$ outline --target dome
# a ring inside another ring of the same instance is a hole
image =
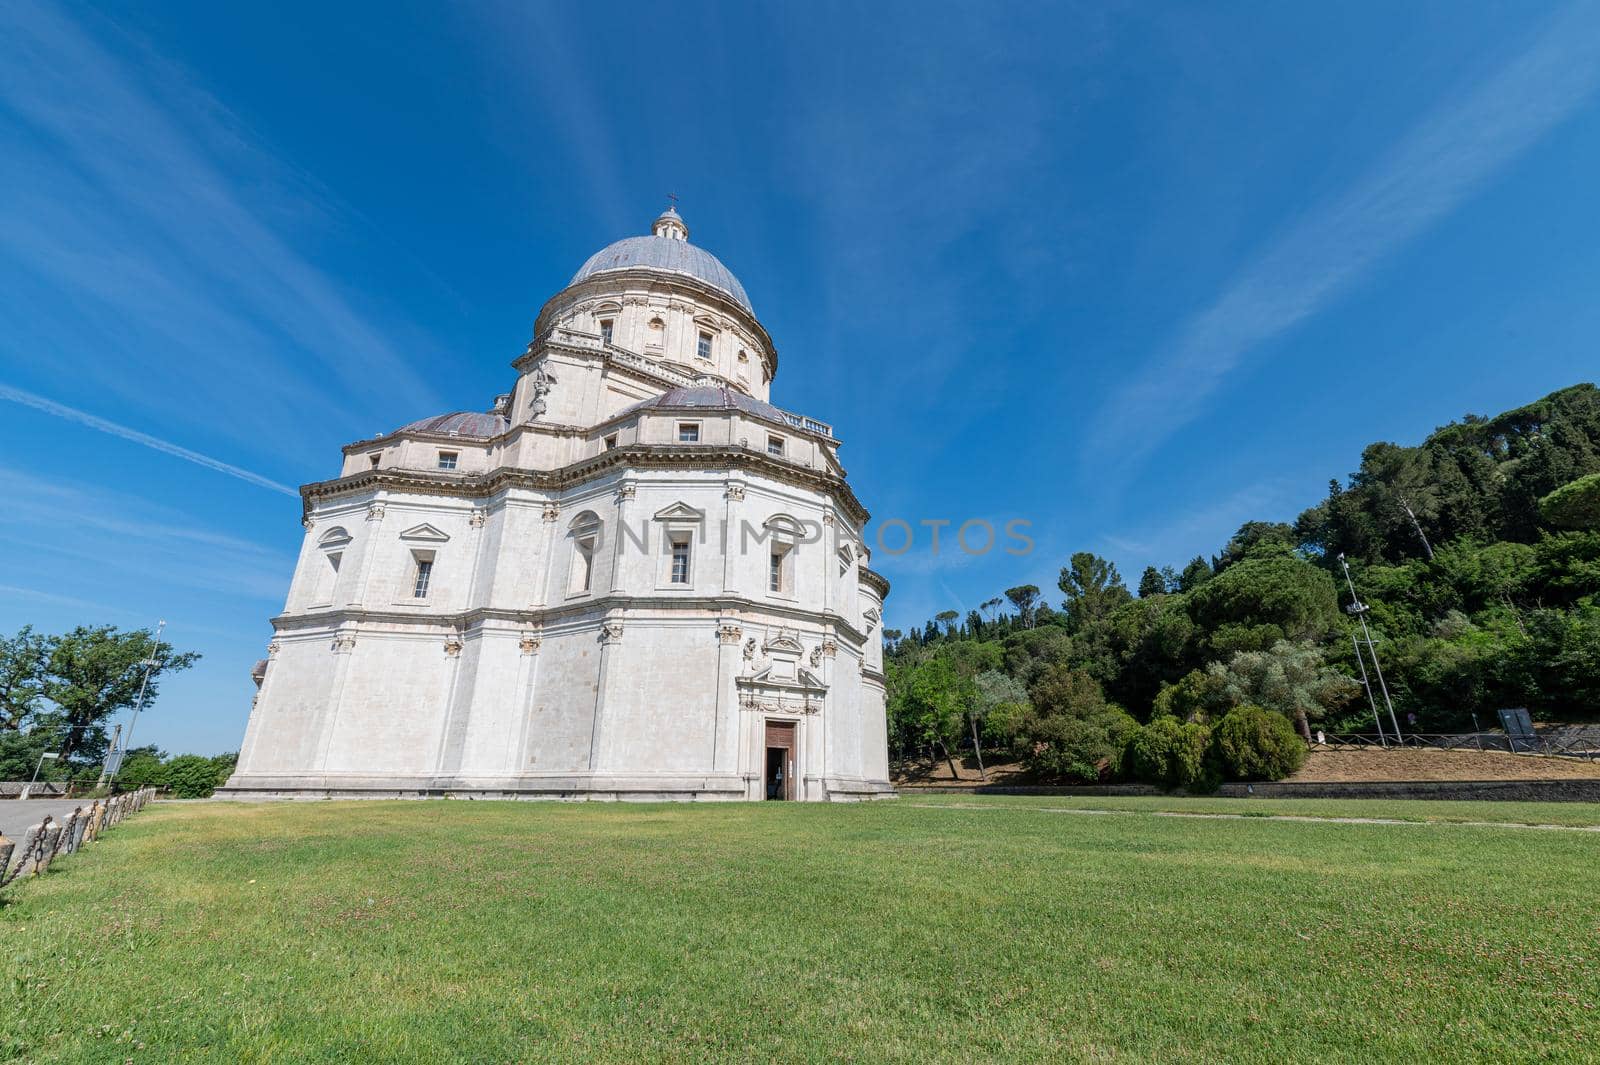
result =
[[[753,308],[741,283],[713,254],[688,242],[686,226],[673,208],[669,207],[655,222],[652,235],[625,238],[606,247],[589,258],[571,279],[568,285],[574,285],[600,274],[612,271],[641,268],[688,275],[726,294],[752,315]]]
[[[791,417],[777,407],[728,386],[698,386],[675,389],[633,405],[618,414],[628,414],[644,410],[667,409],[729,410],[739,410],[781,424],[790,422]]]
[[[410,423],[395,432],[420,432],[487,439],[502,434],[509,426],[509,421],[503,414],[491,412],[487,413],[479,412],[460,411],[433,416]]]

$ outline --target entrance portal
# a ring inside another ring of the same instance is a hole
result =
[[[764,770],[765,798],[769,800],[792,800],[796,798],[794,753],[795,749],[795,724],[791,722],[769,722],[765,726],[765,763]]]

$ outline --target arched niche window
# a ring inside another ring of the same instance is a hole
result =
[[[646,350],[662,351],[664,345],[665,323],[661,316],[657,315],[651,318],[647,324],[646,343]]]
[[[343,554],[353,538],[344,527],[336,526],[328,530],[317,539],[317,552],[319,557],[315,563],[310,602],[313,606],[332,605]]]
[[[593,511],[586,510],[574,517],[568,526],[569,558],[567,596],[585,595],[592,592],[597,557],[603,538],[603,523]]]
[[[769,595],[787,598],[795,598],[795,572],[798,547],[804,540],[804,525],[787,513],[772,516],[764,525],[764,542],[766,547],[765,568],[766,589]]]
[[[600,336],[603,344],[610,345],[614,342],[616,324],[621,311],[621,305],[611,301],[606,301],[595,305],[590,309],[594,319],[595,330]]]

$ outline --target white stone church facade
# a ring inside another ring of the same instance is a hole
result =
[[[340,477],[302,487],[306,535],[285,608],[278,616],[228,796],[471,796],[489,797],[732,800],[852,800],[890,796],[880,626],[887,582],[870,569],[862,529],[869,516],[848,486],[831,427],[767,403],[778,355],[737,279],[712,255],[690,242],[684,221],[669,207],[648,236],[624,239],[595,254],[541,310],[514,387],[486,413],[447,413],[345,447]]]

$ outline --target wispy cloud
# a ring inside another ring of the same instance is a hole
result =
[[[280,599],[295,562],[290,555],[242,538],[215,531],[189,515],[154,504],[141,497],[108,489],[0,471],[0,496],[7,504],[0,512],[0,538],[27,548],[37,564],[22,575],[47,587],[36,594],[55,594],[63,584],[86,581],[103,588],[115,577],[137,576],[143,585],[177,584],[212,592],[238,593],[265,600]]]
[[[22,404],[101,432],[106,433],[264,488],[298,499],[300,495],[293,488],[250,471],[159,438],[25,391],[0,383],[0,399]]]
[[[5,584],[0,584],[0,595],[36,601],[101,614],[112,614],[132,617],[137,616],[134,612],[119,606],[23,587]]]
[[[1380,263],[1483,187],[1497,172],[1569,116],[1593,93],[1600,81],[1600,7],[1578,2],[1549,19],[1525,48],[1472,91],[1433,111],[1348,191],[1306,214],[1237,275],[1214,302],[1183,325],[1171,349],[1153,361],[1104,408],[1092,434],[1089,460],[1101,465],[1109,454],[1131,464],[1202,412],[1226,377],[1245,362],[1254,350],[1329,306]]]
[[[0,169],[0,261],[9,260],[24,278],[75,304],[72,316],[39,309],[25,327],[71,338],[46,369],[80,376],[87,370],[129,398],[169,412],[184,400],[224,432],[344,409],[367,410],[376,399],[400,400],[408,410],[434,406],[431,389],[394,345],[357,310],[345,289],[289,244],[284,224],[328,223],[328,202],[310,180],[286,167],[253,139],[239,121],[177,69],[90,12],[22,1],[0,6],[0,149],[16,166]],[[161,359],[137,358],[141,341],[161,352]],[[119,55],[101,44],[106,37],[118,37]]]
[[[1101,534],[1100,538],[1129,570],[1123,577],[1136,577],[1143,565],[1182,565],[1197,554],[1211,554],[1248,520],[1282,520],[1292,518],[1293,506],[1302,501],[1292,478],[1270,478],[1240,488],[1220,499],[1204,502],[1186,511],[1162,516],[1159,522],[1133,529]]]

